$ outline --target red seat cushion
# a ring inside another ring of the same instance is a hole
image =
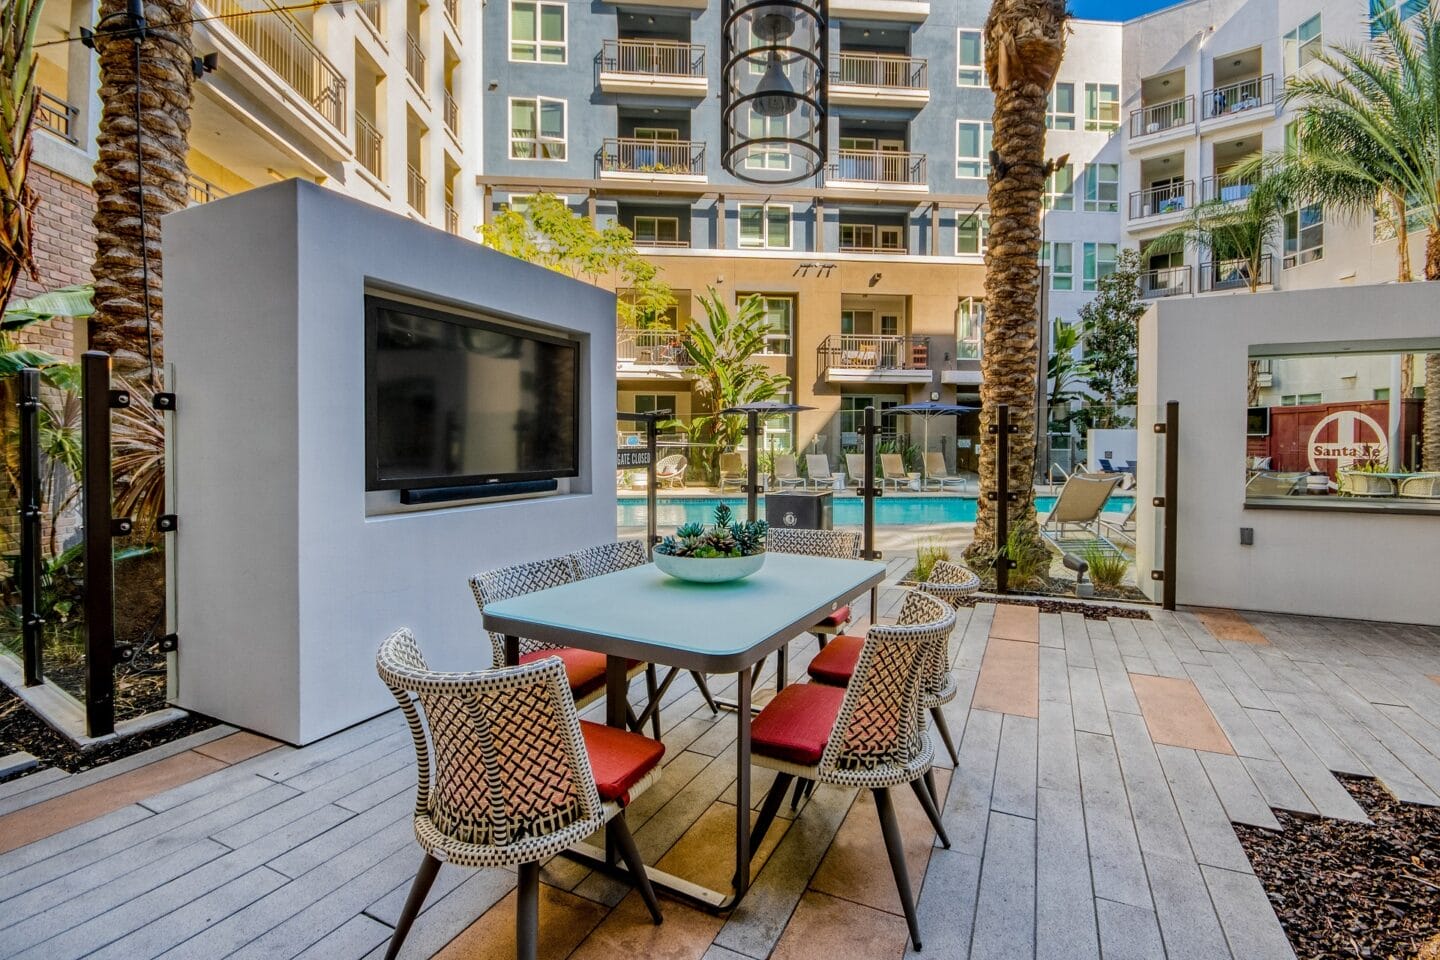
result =
[[[752,750],[756,754],[805,766],[813,765],[819,762],[843,702],[844,690],[838,687],[814,683],[788,685],[776,695],[753,720],[751,731]]]
[[[847,605],[839,608],[816,625],[817,628],[837,628],[846,624],[850,619],[850,607]]]
[[[864,637],[849,635],[840,635],[833,638],[811,661],[807,669],[811,678],[821,683],[843,687],[848,684],[855,671],[864,641]]]
[[[581,720],[580,725],[599,794],[602,800],[616,802],[623,806],[629,802],[629,790],[659,763],[665,752],[665,745],[657,740],[616,728]]]
[[[604,654],[576,648],[561,647],[541,649],[524,654],[518,659],[521,665],[554,656],[560,658],[564,665],[569,687],[576,697],[584,696],[605,685],[606,658]]]

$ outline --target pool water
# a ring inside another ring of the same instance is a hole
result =
[[[900,496],[884,496],[875,502],[875,521],[878,526],[895,526],[952,523],[974,523],[976,516],[976,499],[957,496]],[[657,501],[657,529],[673,528],[688,522],[710,523],[716,506],[722,502],[729,505],[737,517],[744,517],[747,501],[742,497],[660,497]],[[646,520],[646,500],[642,497],[621,496],[617,500],[617,526],[622,527],[644,527]],[[833,499],[833,522],[835,526],[860,526],[863,522],[863,502],[858,496]],[[1112,497],[1107,503],[1105,512],[1122,512],[1128,510],[1133,499],[1129,497]],[[1043,513],[1051,510],[1057,498],[1051,496],[1036,496],[1036,509]],[[760,499],[759,516],[764,517],[764,496]]]

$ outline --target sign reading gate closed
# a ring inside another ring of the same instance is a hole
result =
[[[623,447],[617,448],[616,469],[624,469],[646,467],[651,463],[650,451],[646,448],[636,448]]]

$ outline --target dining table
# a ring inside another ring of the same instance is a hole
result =
[[[483,615],[485,629],[503,635],[507,665],[519,662],[519,638],[599,652],[606,656],[606,723],[622,729],[627,725],[628,670],[633,662],[646,662],[709,674],[734,674],[736,681],[735,873],[732,891],[719,891],[651,867],[646,868],[653,885],[714,914],[728,912],[742,899],[750,885],[751,729],[755,668],[772,653],[884,580],[885,564],[875,561],[767,552],[763,568],[745,579],[722,583],[696,583],[673,578],[649,563],[488,604]],[[566,855],[602,872],[622,875],[607,835],[606,851],[585,843],[566,851]],[[777,688],[784,683],[783,672],[777,676]]]

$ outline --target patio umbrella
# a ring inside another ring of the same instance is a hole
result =
[[[933,401],[925,401],[891,407],[884,411],[887,414],[897,414],[918,415],[922,417],[924,422],[924,446],[922,450],[922,482],[925,476],[923,452],[928,451],[928,430],[930,418],[938,416],[952,416],[977,410],[977,407]]]
[[[761,401],[744,404],[740,404],[722,409],[720,413],[725,415],[742,414],[748,416],[747,433],[748,438],[747,491],[747,518],[750,523],[757,519],[758,493],[758,425],[760,417],[778,414],[785,414],[814,409],[813,407],[777,401]]]

